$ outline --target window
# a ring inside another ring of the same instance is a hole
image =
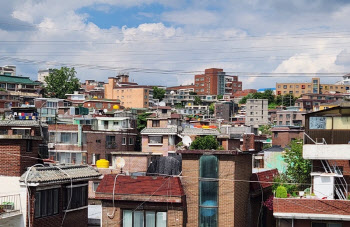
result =
[[[96,140],[96,143],[101,143],[101,142],[100,138],[99,140]]]
[[[13,135],[21,135],[30,136],[30,129],[13,129]]]
[[[152,210],[146,211],[141,211],[123,210],[123,227],[129,227],[133,226],[134,227],[145,227],[143,226],[150,227],[166,227],[167,225],[167,212],[151,211]]]
[[[149,136],[148,139],[148,143],[151,144],[162,144],[163,142],[163,137],[161,136]]]
[[[7,89],[12,90],[16,89],[15,88],[15,84],[7,84]]]
[[[274,132],[274,138],[278,138],[278,132]]]
[[[32,152],[32,140],[26,140],[26,152]]]
[[[282,121],[279,121],[279,125],[282,125],[283,124]]]
[[[299,85],[295,85],[296,88],[299,88]]]
[[[68,144],[77,144],[78,142],[78,134],[76,133],[66,133],[62,132],[61,135],[61,143]]]
[[[152,127],[160,127],[160,120],[152,120]]]
[[[129,138],[129,145],[133,145],[134,143],[134,138]]]
[[[111,149],[116,148],[115,136],[113,135],[107,135],[106,138],[106,148],[107,148]]]
[[[87,206],[87,185],[79,186],[75,185],[74,184],[72,189],[70,185],[65,188],[65,198],[64,209],[67,210],[74,209]],[[68,208],[69,199],[70,201],[69,207]],[[72,196],[71,198],[71,194],[72,192]]]
[[[8,130],[6,129],[0,129],[0,135],[8,135]]]
[[[167,113],[167,109],[162,109],[162,114],[166,114]]]
[[[290,121],[286,121],[286,125],[290,125]]]
[[[290,88],[293,88],[293,85],[290,85]]]
[[[126,137],[123,137],[122,140],[122,145],[126,145]]]
[[[283,89],[287,89],[287,85],[283,85]]]
[[[312,227],[341,227],[343,226],[342,223],[322,222],[312,222]]]
[[[199,190],[199,216],[200,226],[209,226],[213,227],[217,226],[217,216],[218,206],[217,202],[218,198],[218,160],[216,156],[210,155],[203,155],[200,159],[200,167]]]
[[[35,209],[34,207],[35,218],[38,218],[58,214],[59,208],[59,189],[55,188],[57,189],[53,189],[36,191],[35,196]]]
[[[99,187],[99,182],[93,182],[93,192],[96,192],[98,185]]]

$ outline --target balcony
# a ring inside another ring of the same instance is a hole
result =
[[[350,160],[350,144],[304,144],[303,147],[303,157],[304,159],[317,160]]]
[[[350,200],[337,200],[315,199],[286,198],[274,198],[273,203],[273,214],[275,218],[290,219],[294,219],[329,220],[339,220],[350,221]]]
[[[113,149],[117,148],[117,146],[115,141],[106,141],[106,148],[109,149]]]
[[[20,196],[21,195],[18,194],[14,195],[0,196],[0,220],[4,218],[10,217],[14,216],[19,215],[23,212],[21,212],[21,207]]]

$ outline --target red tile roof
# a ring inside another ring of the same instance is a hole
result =
[[[184,195],[184,193],[181,182],[179,177],[163,177],[141,176],[136,177],[126,176],[118,176],[116,181],[115,192],[116,195],[141,195],[164,196],[180,196]],[[96,193],[112,194],[113,192],[114,180],[116,175],[114,174],[104,175],[104,177],[97,188]]]
[[[251,181],[258,181],[261,183],[259,184],[258,182],[251,182],[251,188],[253,191],[257,191],[261,190],[260,185],[261,185],[262,188],[265,189],[272,186],[273,184],[274,175],[275,176],[279,174],[277,169],[270,169],[272,170],[268,170],[252,174]]]

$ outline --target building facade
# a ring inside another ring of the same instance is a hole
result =
[[[231,95],[236,92],[242,90],[242,82],[238,81],[238,77],[236,76],[232,76],[226,75],[226,73],[222,70],[224,69],[213,68],[209,68],[211,69],[205,69],[205,73],[200,75],[195,75],[195,89],[194,91],[199,95],[223,95],[227,94]]]
[[[248,99],[245,106],[246,112],[245,124],[248,126],[252,126],[257,127],[261,125],[265,125],[268,124],[268,100],[266,99]]]
[[[299,83],[276,83],[276,94],[279,95],[292,94],[296,97],[298,97],[302,95],[307,93],[322,94],[332,92],[345,93],[349,90],[350,86],[349,85],[333,84],[321,84],[320,82],[320,78],[313,78],[312,77],[311,82]]]

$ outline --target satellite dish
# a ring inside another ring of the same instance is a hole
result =
[[[188,147],[189,147],[192,142],[192,139],[188,136],[184,136],[182,140],[183,144]]]
[[[120,169],[122,169],[125,165],[125,160],[121,157],[117,157],[116,160],[116,167]]]
[[[176,93],[174,91],[170,91],[170,94],[173,95]]]

